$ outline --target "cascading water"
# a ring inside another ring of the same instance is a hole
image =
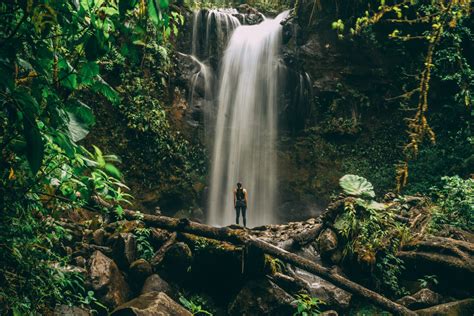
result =
[[[249,26],[239,26],[233,33],[222,60],[217,113],[211,172],[208,221],[212,225],[229,225],[235,221],[232,191],[237,182],[241,181],[249,192],[247,222],[253,226],[271,223],[275,221],[277,191],[276,186],[277,175],[275,145],[277,133],[277,95],[279,88],[279,61],[278,57],[281,41],[281,22],[289,13],[284,11],[274,19],[267,19],[260,24]]]

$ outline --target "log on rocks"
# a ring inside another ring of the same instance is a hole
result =
[[[294,236],[293,235],[292,242],[292,247],[298,249],[312,242],[314,242],[319,235],[323,228],[323,224],[320,224],[315,227]]]
[[[289,252],[249,235],[243,230],[235,230],[225,227],[219,228],[193,222],[183,219],[179,219],[138,213],[130,210],[125,210],[125,217],[131,220],[139,218],[148,225],[167,229],[180,232],[185,232],[201,236],[259,248],[264,252],[277,258],[314,274],[351,293],[358,295],[391,312],[398,315],[416,315],[416,313],[401,305],[394,302],[375,292],[339,275],[332,270],[311,261]]]
[[[151,260],[151,263],[153,267],[154,267],[158,266],[164,257],[164,256],[166,252],[176,241],[177,237],[177,233],[173,233],[171,237],[164,243],[160,249],[156,252]]]

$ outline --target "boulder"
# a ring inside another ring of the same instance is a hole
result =
[[[338,239],[336,233],[331,229],[327,228],[320,234],[317,240],[318,248],[321,256],[324,257],[328,257],[337,249],[338,243]]]
[[[148,292],[150,293],[143,294],[136,298],[116,308],[111,314],[111,316],[128,316],[132,315],[137,316],[193,316],[190,312],[173,300],[163,292]]]
[[[130,292],[129,287],[118,267],[113,260],[104,255],[99,251],[95,251],[91,258],[89,273],[92,289],[96,292],[100,301],[110,308],[113,308],[126,302],[129,298]]]
[[[88,310],[81,308],[73,306],[61,305],[59,305],[55,307],[53,316],[90,316],[91,314]]]
[[[141,294],[145,294],[151,292],[163,292],[168,295],[172,297],[175,297],[175,292],[170,285],[157,274],[152,274],[152,275],[148,277],[145,281],[143,286],[141,290]]]
[[[159,265],[160,270],[172,278],[176,278],[181,279],[187,272],[191,264],[193,258],[192,253],[188,245],[182,242],[177,242],[170,247],[166,252],[162,260]]]
[[[251,315],[280,315],[285,316],[294,314],[295,308],[292,304],[294,298],[277,285],[267,279],[260,279],[258,280],[252,280],[245,284],[235,298],[230,304],[228,310],[228,315],[250,316]]]
[[[398,300],[397,302],[405,306],[410,309],[418,309],[440,304],[441,300],[441,296],[438,294],[430,290],[425,288],[412,295],[405,296]]]
[[[133,280],[134,285],[139,289],[141,288],[146,278],[150,276],[152,273],[152,267],[150,263],[144,259],[138,259],[131,264],[129,268],[129,280]]]
[[[93,240],[96,245],[103,246],[105,245],[106,236],[106,232],[105,229],[101,228],[100,228],[96,230],[95,230],[92,235]]]
[[[441,316],[457,316],[470,315],[474,315],[474,298],[469,299],[461,300],[435,306],[423,309],[416,310],[416,313],[421,316],[434,316],[432,315]]]
[[[112,249],[112,255],[115,261],[119,266],[120,268],[124,269],[128,268],[133,261],[135,261],[137,249],[136,240],[135,236],[131,233],[119,233],[114,235],[108,240],[111,245]]]
[[[336,311],[332,310],[327,310],[329,311],[325,311],[319,314],[321,316],[338,316],[338,313]]]

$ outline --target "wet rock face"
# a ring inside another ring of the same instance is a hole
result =
[[[100,251],[96,251],[91,258],[89,273],[92,288],[98,295],[100,301],[110,308],[113,308],[124,303],[129,299],[130,289],[118,267],[113,260],[104,255]]]
[[[174,301],[163,292],[148,292],[150,293],[143,294],[136,298],[120,306],[111,313],[111,316],[122,316],[126,315],[145,316],[192,316],[192,314],[183,307]]]
[[[229,315],[243,316],[260,315],[268,315],[283,316],[292,315],[294,312],[294,308],[292,305],[294,298],[277,285],[267,279],[261,279],[259,280],[249,281],[241,290],[229,306],[228,311]]]

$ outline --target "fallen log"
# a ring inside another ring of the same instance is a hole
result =
[[[148,225],[166,229],[178,232],[185,232],[200,236],[238,244],[241,245],[257,247],[267,254],[312,273],[351,293],[358,295],[370,301],[376,305],[389,311],[397,315],[416,315],[416,313],[399,304],[394,302],[375,292],[339,275],[334,271],[309,260],[270,244],[250,235],[243,230],[236,230],[225,227],[220,228],[197,223],[184,219],[180,219],[144,214],[128,210],[125,210],[124,214],[127,219],[132,220],[140,219]]]

